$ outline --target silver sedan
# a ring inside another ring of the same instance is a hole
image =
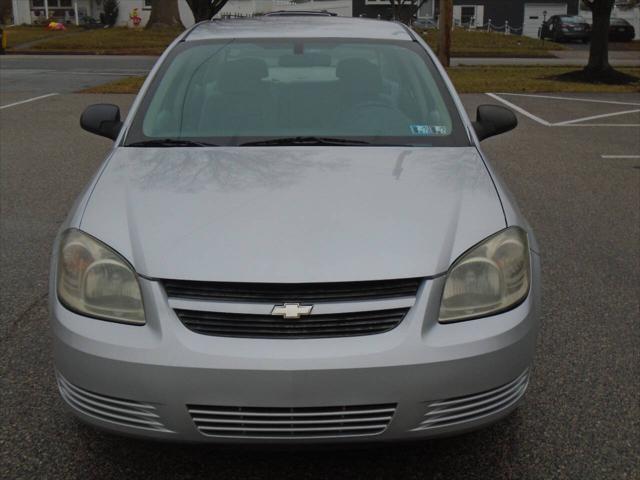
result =
[[[470,122],[446,74],[422,39],[401,24],[363,19],[277,16],[259,19],[203,22],[184,32],[158,60],[124,122],[116,105],[92,105],[81,115],[82,128],[114,140],[113,148],[74,206],[55,241],[51,272],[50,318],[54,336],[56,373],[61,396],[78,418],[97,427],[124,434],[180,441],[301,443],[415,439],[457,433],[484,426],[505,417],[520,403],[527,388],[536,340],[540,302],[540,260],[534,235],[480,149],[480,140],[515,128],[517,119],[509,110],[491,105],[479,107],[476,120]]]

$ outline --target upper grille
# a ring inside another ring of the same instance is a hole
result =
[[[294,320],[290,320],[270,315],[242,314],[185,310],[175,309],[176,313],[183,324],[192,331],[202,334],[217,336],[256,338],[321,338],[366,335],[382,333],[395,328],[403,319],[409,308],[392,309],[372,311],[315,315]]]
[[[325,407],[284,408],[280,407],[248,407],[187,405],[188,410],[196,426],[201,433],[208,436],[270,438],[307,438],[375,435],[383,432],[391,421],[397,404],[379,404],[375,405]]]
[[[473,422],[506,409],[516,404],[524,394],[528,384],[529,376],[528,368],[516,379],[506,385],[481,393],[434,402],[429,404],[423,420],[415,430],[425,430],[451,426],[467,422]]]
[[[59,374],[57,376],[59,390],[63,398],[70,406],[84,414],[102,421],[129,427],[147,429],[166,432],[171,432],[161,422],[154,406],[149,404],[136,401],[111,397],[88,391],[72,384]]]
[[[239,302],[260,302],[269,303],[298,302],[329,302],[374,300],[404,297],[416,297],[422,278],[373,281],[324,283],[258,283],[212,282],[173,280],[162,280],[168,297],[192,298],[206,300],[215,300]]]

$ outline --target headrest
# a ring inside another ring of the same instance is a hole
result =
[[[279,66],[284,67],[309,67],[318,66],[327,67],[331,65],[331,59],[330,55],[318,53],[307,53],[303,55],[298,55],[288,54],[279,57]]]
[[[352,87],[356,87],[364,91],[381,91],[383,86],[382,77],[378,67],[371,62],[360,58],[351,58],[342,60],[337,64],[336,75],[341,81],[346,82]]]
[[[268,77],[269,74],[267,65],[264,60],[253,58],[244,58],[226,63],[222,68],[219,75],[219,89],[222,91],[237,91],[251,88],[262,79]]]

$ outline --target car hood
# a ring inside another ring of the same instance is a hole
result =
[[[120,147],[114,151],[92,192],[79,227],[107,244],[129,260],[140,274],[156,278],[249,282],[317,282],[370,280],[430,276],[446,271],[454,259],[471,246],[506,226],[504,216],[493,182],[475,148],[337,147],[134,148]]]

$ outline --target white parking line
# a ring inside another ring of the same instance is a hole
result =
[[[601,123],[597,124],[589,123],[581,123],[586,121],[591,120],[614,116],[640,112],[640,109],[630,110],[580,118],[557,123],[551,123],[506,100],[498,95],[505,95],[562,100],[571,100],[598,103],[606,103],[626,105],[636,105],[640,106],[640,103],[619,102],[584,99],[577,99],[562,97],[539,95],[504,93],[497,94],[491,93],[486,93],[486,95],[502,103],[525,116],[544,126],[553,127],[640,127],[640,124],[611,124]]]
[[[490,97],[508,106],[514,110],[542,125],[547,126],[552,126],[552,124],[541,118],[534,115],[520,107],[506,100],[501,98],[495,94],[491,93],[485,93]]]
[[[634,110],[630,110],[599,115],[591,116],[562,122],[553,124],[555,126],[562,126],[572,124],[579,123],[591,120],[599,119],[609,117],[634,113],[640,112],[640,109],[636,109]]]
[[[59,71],[61,72],[49,72],[54,74],[77,75],[100,76],[129,76],[142,75],[139,73],[115,73],[101,72],[97,73],[89,72],[65,72]]]
[[[636,158],[640,159],[640,155],[601,155],[601,158],[606,159],[636,159]]]
[[[607,123],[599,124],[594,124],[588,123],[586,124],[567,124],[561,125],[557,124],[553,124],[550,126],[557,127],[633,127],[637,128],[640,127],[640,124],[605,124]]]
[[[552,99],[557,100],[561,100],[581,102],[599,103],[621,105],[640,106],[640,103],[626,102],[603,100],[588,99],[582,98],[564,97],[554,96],[540,95],[528,94],[506,93],[500,93],[500,95],[515,96],[535,98]]]
[[[58,95],[58,93],[51,93],[44,95],[40,96],[31,98],[24,100],[1,106],[0,105],[0,110],[19,105],[23,104],[28,103],[42,99]]]

